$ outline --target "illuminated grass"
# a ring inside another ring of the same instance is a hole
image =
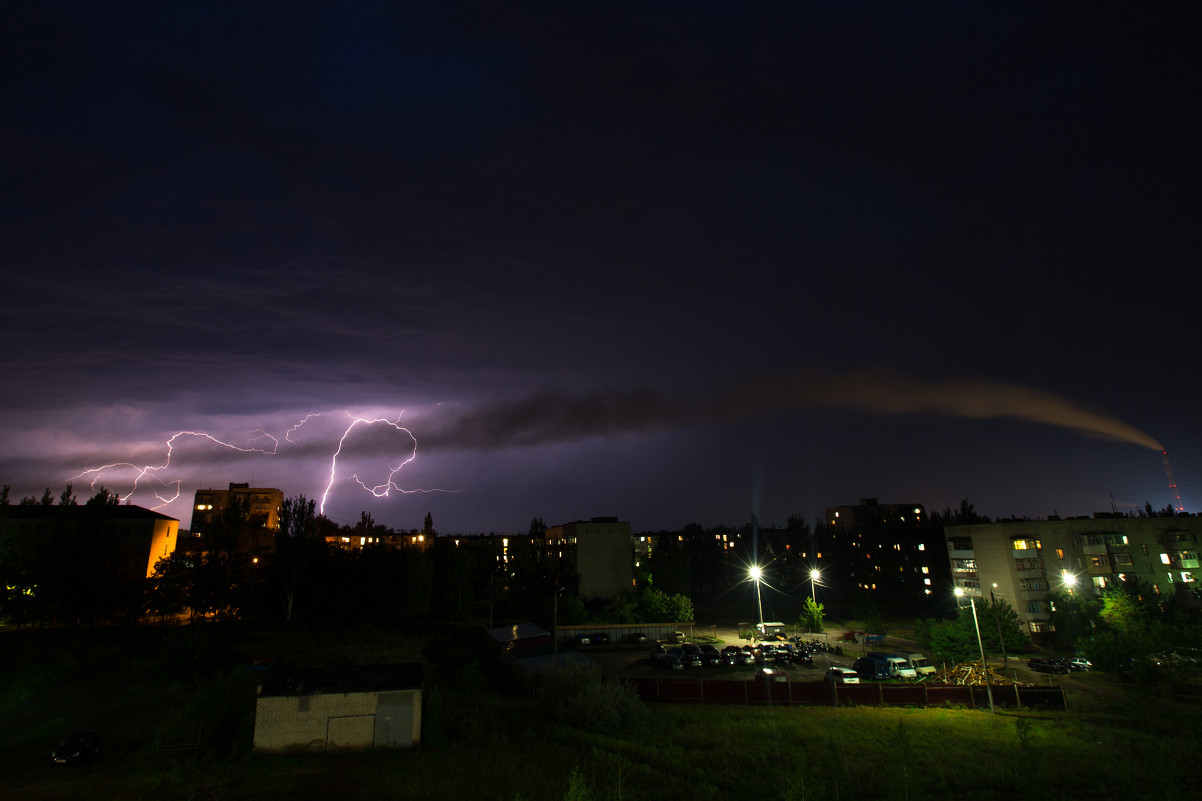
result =
[[[26,667],[10,658],[5,677],[20,683],[39,670],[49,669],[55,679],[3,708],[21,725],[0,732],[0,797],[35,800],[78,797],[82,779],[95,798],[186,798],[209,790],[224,801],[270,797],[275,799],[396,798],[560,801],[576,769],[595,799],[720,801],[817,799],[969,799],[985,801],[1155,798],[1166,801],[1192,797],[1198,704],[1192,687],[1124,687],[1094,674],[1076,680],[1067,712],[989,712],[959,709],[696,706],[654,705],[621,735],[556,725],[533,698],[499,696],[482,688],[469,670],[448,679],[434,665],[427,694],[429,734],[440,726],[440,736],[411,751],[183,759],[156,759],[151,753],[154,725],[180,710],[193,715],[196,691],[211,679],[185,680],[165,668],[179,669],[182,656],[210,662],[213,652],[288,653],[317,662],[371,663],[384,656],[420,654],[420,647],[384,633],[215,637],[206,643],[170,643],[165,631],[124,652],[88,639],[38,643],[25,652]],[[102,761],[75,772],[52,771],[45,763],[48,744],[66,727],[101,719],[104,744],[111,746]],[[93,645],[108,664],[104,671],[89,669]]]

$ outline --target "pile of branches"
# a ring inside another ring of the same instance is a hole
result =
[[[952,685],[982,685],[986,683],[985,672],[982,668],[980,661],[974,662],[963,662],[945,670],[940,678],[944,683]],[[988,679],[990,684],[994,686],[1011,686],[1017,683],[1021,685],[1021,682],[1016,682],[1011,678],[1006,677],[993,667],[988,666]]]

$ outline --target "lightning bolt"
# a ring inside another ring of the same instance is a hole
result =
[[[290,442],[295,442],[291,438],[292,433],[300,428],[312,418],[321,416],[321,413],[311,413],[307,415],[299,422],[285,432],[285,439]]]
[[[165,480],[159,474],[171,468],[177,442],[182,438],[203,438],[216,445],[237,452],[275,456],[279,454],[280,440],[263,429],[254,429],[244,448],[200,431],[178,431],[165,441],[165,455],[161,464],[141,465],[130,462],[116,462],[86,469],[67,480],[72,481],[87,479],[94,493],[107,473],[117,470],[129,470],[134,472],[132,487],[127,493],[118,495],[121,502],[129,502],[133,495],[147,484],[157,481],[157,488],[151,490],[159,503],[152,507],[157,510],[180,499],[182,491],[182,479]],[[347,412],[350,422],[340,436],[332,457],[328,481],[321,497],[320,510],[323,514],[327,499],[340,477],[338,464],[348,440],[357,428],[384,424],[409,439],[410,444],[399,464],[385,459],[386,477],[382,482],[374,485],[362,479],[357,472],[340,478],[353,481],[376,498],[387,497],[393,492],[405,494],[444,492],[451,493],[459,490],[435,489],[405,489],[396,482],[396,475],[416,458],[417,440],[411,431],[400,424],[402,413],[395,419],[361,417]],[[286,430],[282,438],[289,443],[297,444],[292,435],[313,418],[319,417],[322,413],[310,413]]]
[[[393,491],[405,494],[436,492],[453,492],[453,490],[433,489],[404,489],[393,481],[397,473],[416,458],[417,440],[409,429],[400,425],[403,412],[394,421],[383,418],[366,419],[345,412],[352,420],[339,439],[338,446],[332,457],[329,480],[319,506],[319,511],[324,514],[324,507],[330,492],[338,476],[338,458],[341,454],[345,441],[354,429],[362,424],[368,426],[379,424],[388,426],[409,437],[412,443],[412,448],[408,456],[395,466],[391,465],[385,459],[384,464],[388,471],[386,480],[382,483],[370,486],[361,479],[356,472],[345,477],[354,481],[362,488],[376,497],[387,497]]]
[[[183,437],[196,437],[206,439],[220,446],[243,453],[259,453],[272,456],[277,453],[279,443],[277,439],[261,429],[257,429],[249,442],[268,438],[272,443],[271,450],[257,447],[242,448],[218,439],[205,432],[181,431],[171,436],[165,443],[166,453],[163,464],[139,466],[128,462],[118,462],[87,469],[69,479],[71,482],[91,476],[89,487],[93,492],[105,473],[111,470],[128,468],[136,472],[132,487],[127,494],[118,496],[122,502],[128,502],[136,491],[144,478],[151,477],[158,481],[161,488],[174,487],[174,495],[169,498],[161,496],[158,490],[153,491],[155,496],[161,503],[151,508],[158,509],[175,501],[180,497],[182,478],[166,482],[155,474],[170,467],[176,439]]]

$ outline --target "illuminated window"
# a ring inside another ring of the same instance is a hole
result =
[[[1028,539],[1017,539],[1012,541],[1012,546],[1014,550],[1040,550],[1040,543],[1038,540]]]
[[[925,566],[921,567],[921,571],[924,575],[929,573],[929,567]]]
[[[932,583],[930,578],[925,578],[924,580],[924,584],[927,585],[931,585],[931,583]]]
[[[1171,564],[1170,556],[1166,553],[1161,553],[1160,557],[1163,564]]]
[[[1057,558],[1061,560],[1065,558],[1063,549],[1057,548],[1056,550]]]
[[[925,551],[925,544],[923,543],[919,543],[917,547],[917,550],[921,551]]]

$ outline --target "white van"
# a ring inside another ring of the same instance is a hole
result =
[[[917,676],[916,670],[907,659],[899,656],[890,656],[887,661],[890,665],[891,670],[891,674],[897,678],[910,681],[916,680]]]
[[[919,678],[936,675],[937,669],[929,663],[927,659],[920,653],[910,653],[901,655],[907,659],[909,664],[915,671]]]

